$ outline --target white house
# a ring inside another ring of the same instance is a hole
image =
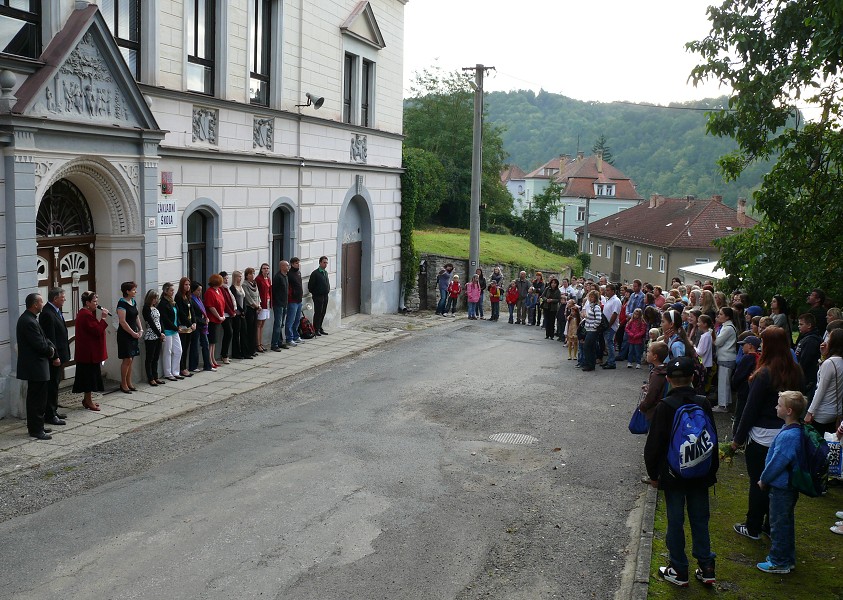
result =
[[[104,306],[115,306],[122,281],[136,280],[142,292],[186,275],[204,284],[211,273],[270,263],[274,272],[280,259],[300,256],[305,278],[326,254],[332,289],[326,326],[336,326],[345,314],[394,312],[399,304],[400,192],[404,0],[100,0],[94,3],[70,0],[34,0],[30,2],[0,2],[0,142],[5,147],[0,186],[3,196],[0,283],[0,415],[23,415],[21,384],[15,378],[15,324],[27,293],[57,285],[66,288],[65,318],[72,327],[82,291],[96,289]],[[112,330],[106,373],[119,369]]]

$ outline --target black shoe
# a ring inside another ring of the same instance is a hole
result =
[[[289,349],[290,347],[286,342],[279,347],[279,348],[284,349]]]
[[[696,569],[695,574],[696,579],[703,583],[704,585],[709,586],[713,586],[716,582],[715,570],[713,565],[706,565],[705,567],[701,567]]]
[[[52,429],[45,427],[44,427],[42,431],[47,434],[52,433]]]
[[[51,440],[52,436],[48,435],[46,431],[41,431],[41,432],[30,434],[30,436],[36,439],[41,440]]]
[[[58,426],[62,425],[66,425],[66,422],[56,416],[57,417],[53,417],[50,419],[45,419],[45,424],[56,425]]]
[[[688,587],[689,581],[687,574],[679,574],[671,565],[666,567],[659,567],[659,574],[667,581],[681,587]]]
[[[607,370],[616,369],[616,365],[603,364],[602,367],[602,368]]]
[[[580,369],[584,372],[595,371],[595,368],[588,368],[584,367]]]
[[[315,331],[315,336],[321,336],[322,334],[319,330]]]
[[[324,335],[328,335],[328,333],[324,331],[326,330],[320,328],[318,332],[319,334]]]
[[[67,417],[67,415],[62,413],[56,413],[56,416],[60,419],[66,419]]]
[[[272,348],[272,351],[277,352],[281,352],[282,350],[283,349],[279,346]]]

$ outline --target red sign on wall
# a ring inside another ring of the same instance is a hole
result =
[[[161,184],[162,194],[167,195],[173,194],[173,181],[172,172],[165,172],[161,171]]]

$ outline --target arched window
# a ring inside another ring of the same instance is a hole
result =
[[[187,275],[191,281],[196,281],[205,286],[209,275],[208,270],[207,248],[209,219],[201,210],[197,210],[188,217],[187,224],[187,257],[188,271]]]
[[[36,237],[88,236],[94,233],[93,223],[88,203],[79,189],[72,183],[65,179],[60,179],[49,188],[45,194],[39,207],[36,219]]]
[[[280,260],[284,259],[286,226],[289,216],[283,207],[277,207],[272,214],[272,230],[271,263],[271,271],[274,272],[277,268]]]

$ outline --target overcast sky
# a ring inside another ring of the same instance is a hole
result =
[[[479,64],[496,67],[484,86],[487,91],[520,89],[545,90],[581,100],[649,102],[663,104],[718,96],[729,92],[714,83],[696,87],[687,82],[691,69],[699,62],[699,57],[686,51],[683,44],[705,37],[711,29],[705,13],[712,0],[649,0],[638,2],[627,0],[577,1],[555,0],[410,0],[405,8],[405,91],[414,73],[437,63],[447,71]]]

